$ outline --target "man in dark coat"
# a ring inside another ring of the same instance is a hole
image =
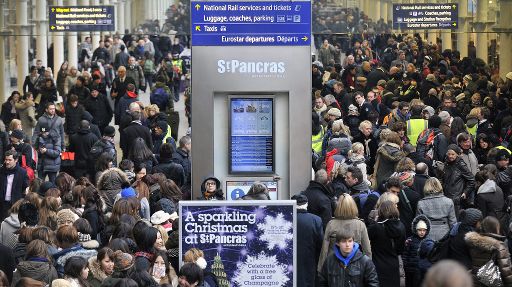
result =
[[[324,233],[323,234],[322,222],[321,218],[313,214],[307,212],[308,202],[308,198],[304,195],[301,194],[295,195],[290,199],[297,201],[297,281],[301,287],[312,287],[317,286],[315,278],[317,277],[317,273],[316,269],[321,250]]]
[[[78,78],[77,76],[76,84],[69,90],[68,95],[75,95],[78,97],[77,99],[80,104],[83,105],[86,99],[89,95],[90,94],[90,90],[85,86],[85,78],[81,76],[79,76]]]
[[[90,151],[95,142],[98,140],[97,136],[91,133],[90,129],[89,122],[85,120],[80,121],[80,126],[78,132],[70,137],[69,151],[75,152],[75,178],[81,177],[88,173],[89,175],[93,175],[94,167],[94,163],[90,157]]]
[[[8,211],[16,201],[24,197],[25,190],[28,186],[28,180],[27,171],[18,165],[18,152],[11,150],[5,151],[4,164],[0,170],[0,219],[3,220],[7,217]]]
[[[113,111],[111,106],[106,96],[100,93],[98,89],[93,88],[89,96],[86,100],[84,106],[85,108],[93,117],[92,123],[97,125],[99,128],[101,133],[103,133],[105,127],[109,125],[113,115]]]
[[[0,254],[3,254],[0,258],[0,270],[2,270],[5,274],[10,282],[12,282],[13,273],[16,268],[16,263],[14,257],[12,248],[10,248],[2,244],[0,244]]]
[[[114,106],[116,110],[117,109],[118,103],[122,96],[126,93],[128,85],[132,83],[135,87],[135,81],[133,78],[129,77],[126,76],[126,67],[122,66],[118,68],[118,77],[115,78],[112,84],[111,95],[112,99],[113,97],[115,102]],[[116,124],[120,124],[117,121]]]
[[[185,182],[185,176],[184,171],[182,166],[172,161],[172,157],[174,150],[173,146],[168,143],[163,143],[160,147],[159,156],[160,154],[159,160],[159,164],[154,167],[152,171],[154,173],[161,173],[165,174],[166,178],[173,180],[178,187],[181,187]]]
[[[398,205],[398,209],[400,213],[400,221],[404,224],[407,237],[411,236],[411,225],[416,213],[418,202],[420,198],[419,194],[410,188],[413,182],[413,177],[412,173],[406,172],[399,173],[399,177],[392,177],[387,181],[386,186],[387,191],[393,193],[398,196],[399,200]]]
[[[379,61],[379,66],[375,69],[370,72],[367,77],[368,85],[369,88],[373,88],[376,87],[379,80],[383,80],[387,81],[388,80],[388,76],[384,69],[380,66],[380,62]]]
[[[153,149],[153,144],[150,129],[142,125],[141,120],[141,114],[142,113],[138,112],[131,113],[132,117],[132,122],[125,128],[121,131],[120,140],[120,145],[123,152],[123,159],[126,159],[131,148],[136,138],[140,137],[144,140],[149,149]]]
[[[332,191],[328,189],[327,185],[328,181],[327,171],[321,169],[316,172],[314,181],[310,181],[309,185],[303,193],[308,199],[308,212],[316,215],[322,218],[323,228],[325,229],[326,225],[332,218],[335,207],[334,195]]]
[[[416,165],[416,170],[415,168],[416,173],[414,177],[413,184],[412,188],[418,193],[421,198],[425,197],[424,196],[424,186],[427,179],[430,178],[428,174],[428,167],[425,163],[421,162]]]
[[[481,211],[475,208],[469,208],[462,211],[460,215],[461,222],[459,222],[453,226],[449,234],[450,238],[449,244],[448,259],[452,259],[459,262],[463,265],[468,269],[472,269],[472,261],[469,249],[465,240],[465,236],[468,232],[475,231],[477,227],[482,220],[483,216]]]
[[[179,146],[173,154],[172,157],[172,161],[181,165],[183,168],[185,176],[185,185],[191,185],[191,162],[189,156],[191,149],[191,138],[188,136],[183,136],[179,141]]]

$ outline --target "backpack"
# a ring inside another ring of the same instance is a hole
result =
[[[98,140],[97,142],[92,145],[90,152],[90,158],[92,161],[96,161],[104,151],[105,153],[107,149],[107,145],[101,140]]]
[[[434,160],[434,142],[435,138],[439,136],[442,133],[435,134],[434,130],[432,129],[427,129],[423,131],[422,131],[418,137],[416,150],[419,155],[423,157],[427,157],[432,160],[433,158]]]
[[[144,74],[153,74],[155,73],[154,69],[154,65],[153,61],[148,59],[149,60],[145,60],[143,67]]]
[[[168,103],[170,95],[166,92],[164,87],[159,87],[152,92],[150,96],[150,103],[152,104],[156,104],[159,108],[163,112]]]
[[[371,190],[367,193],[359,193],[357,197],[359,198],[359,204],[361,208],[362,209],[365,205],[368,198],[368,196],[373,195],[377,196],[378,199],[380,196],[380,195],[377,191],[373,190]]]

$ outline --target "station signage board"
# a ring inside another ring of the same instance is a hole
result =
[[[49,6],[49,28],[50,32],[59,32],[63,31],[70,32],[93,31],[114,31],[115,29],[114,6]]]
[[[440,3],[426,4],[420,3],[422,4],[393,4],[393,29],[414,30],[447,29],[458,29],[458,5],[452,3],[442,4]]]

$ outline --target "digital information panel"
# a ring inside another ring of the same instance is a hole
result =
[[[49,6],[49,28],[51,32],[66,31],[74,32],[87,31],[115,31],[114,6]]]
[[[270,174],[274,172],[273,125],[273,99],[269,98],[230,98],[230,173],[263,173]]]
[[[226,196],[227,200],[235,200],[247,194],[250,188],[255,181],[245,181],[239,180],[241,181],[226,181]],[[269,194],[271,200],[278,200],[278,183],[275,181],[259,181],[267,186]]]
[[[436,4],[393,4],[393,29],[419,29],[423,30],[434,29],[458,29],[458,5],[453,3],[441,4],[434,3]]]
[[[277,1],[255,2],[220,2],[203,1],[191,3],[191,23],[192,43],[196,46],[289,46],[296,45],[309,46],[311,31],[311,2],[305,1],[281,2]]]

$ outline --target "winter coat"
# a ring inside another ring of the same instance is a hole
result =
[[[77,256],[81,257],[87,260],[91,257],[96,257],[97,251],[93,249],[85,249],[79,244],[77,244],[72,247],[60,250],[60,251],[53,255],[54,260],[57,271],[60,277],[64,274],[64,266],[66,262],[70,257]]]
[[[12,105],[11,101],[6,101],[6,102],[2,104],[0,116],[1,120],[3,121],[5,125],[9,125],[9,124],[12,120],[18,116],[16,111],[15,109],[15,113],[12,113],[13,107],[13,103]]]
[[[70,104],[66,104],[66,111],[64,127],[65,133],[69,135],[76,133],[78,131],[80,124],[81,119],[82,121],[83,114],[85,110],[83,106],[82,105],[78,105],[75,107],[71,106]]]
[[[420,258],[418,253],[422,241],[428,238],[429,232],[431,230],[431,226],[430,221],[427,216],[423,215],[419,215],[415,217],[411,225],[411,231],[413,235],[407,238],[404,251],[402,258],[405,272],[419,272],[419,262]],[[423,238],[418,237],[416,229],[417,224],[420,220],[424,221],[427,226],[427,232]]]
[[[454,200],[455,205],[460,204],[460,196],[464,193],[467,199],[471,200],[474,194],[475,190],[475,178],[468,168],[464,161],[458,156],[455,161],[451,162],[446,162],[444,169],[444,175],[442,179],[443,187],[444,194],[450,199]]]
[[[115,108],[115,117],[116,121],[120,121],[122,116],[123,115],[128,111],[130,104],[137,101],[138,97],[136,93],[129,91],[125,91],[127,92],[123,95],[122,95],[116,107]]]
[[[225,200],[224,196],[220,182],[217,178],[210,176],[205,178],[201,184],[201,194],[198,200]],[[216,183],[216,189],[213,194],[208,196],[207,197],[206,192],[205,183],[209,180],[214,180]]]
[[[74,85],[69,91],[68,93],[69,95],[74,94],[78,96],[78,101],[80,105],[82,105],[86,102],[85,101],[90,94],[90,90],[86,87],[82,85],[83,86],[79,87],[76,85]]]
[[[6,275],[10,283],[11,282],[12,282],[13,273],[15,269],[16,265],[13,253],[13,249],[0,244],[0,254],[3,254],[0,258],[0,270],[2,270]]]
[[[38,139],[40,132],[41,134],[41,125],[49,126],[51,131],[52,129],[56,134],[60,136],[61,150],[65,148],[64,133],[65,135],[64,128],[62,118],[56,115],[52,117],[51,117],[45,113],[45,114],[38,118],[38,121],[34,129],[34,132],[32,138],[32,143],[34,146],[37,142],[37,137]]]
[[[98,94],[98,96],[96,97],[89,96],[86,100],[84,104],[85,109],[90,113],[93,117],[92,123],[98,125],[99,127],[103,127],[108,126],[111,120],[113,115],[113,111],[111,106],[107,98],[104,94]]]
[[[406,156],[399,146],[393,143],[389,143],[385,142],[382,146],[378,148],[377,152],[376,161],[374,169],[374,178],[376,178],[376,183],[378,187],[386,180],[390,177],[395,170],[396,163]]]
[[[38,170],[45,172],[59,172],[60,168],[61,160],[61,138],[52,129],[46,138],[40,135],[35,143],[35,147],[38,152]],[[44,154],[39,150],[44,147],[47,151]]]
[[[104,221],[103,215],[98,211],[97,207],[93,205],[93,206],[85,208],[83,212],[81,217],[87,220],[89,223],[91,227],[91,234],[90,234],[92,239],[96,239],[98,234],[103,230],[105,224]]]
[[[52,102],[56,102],[57,100],[57,90],[55,86],[53,86],[49,88],[43,87],[40,91],[39,95],[34,95],[34,96],[36,100],[38,96],[40,99],[39,103],[37,107],[37,115],[43,115],[45,112],[46,107],[47,103]]]
[[[460,156],[466,164],[466,165],[470,171],[475,176],[478,170],[478,163],[479,163],[474,152],[470,149],[466,151],[463,150],[462,154]]]
[[[34,128],[36,125],[35,105],[33,101],[30,101],[22,100],[15,104],[15,106],[17,111],[19,115],[19,118],[22,124],[23,132],[30,138],[32,137]]]
[[[69,151],[75,152],[75,168],[84,169],[90,168],[93,163],[94,164],[91,160],[90,155],[90,151],[94,143],[99,139],[88,129],[79,129],[76,134],[70,135],[70,140]]]
[[[412,189],[413,189],[417,192],[421,199],[422,198],[424,197],[424,186],[427,179],[431,177],[430,176],[422,174],[415,174],[413,182]]]
[[[264,192],[254,193],[249,193],[237,199],[244,200],[270,200],[270,196],[269,195],[267,190],[267,192],[263,191]]]
[[[187,152],[180,148],[176,148],[176,152],[173,153],[172,157],[172,161],[176,163],[181,165],[183,168],[185,178],[184,183],[186,184],[190,184],[191,180],[191,162],[189,156]]]
[[[474,228],[465,224],[459,222],[450,230],[449,249],[448,254],[448,258],[457,261],[464,266],[469,270],[472,268],[472,261],[471,256],[468,245],[465,240],[465,235],[470,232],[474,231]]]
[[[368,227],[368,235],[371,243],[372,259],[377,270],[380,286],[400,286],[400,282],[399,261],[398,256],[403,252],[405,241],[405,228],[401,221],[397,219],[388,219],[381,222],[374,223]]]
[[[145,127],[141,123],[137,121],[133,121],[125,128],[123,130],[120,136],[121,136],[120,145],[123,152],[123,158],[127,158],[127,157],[132,146],[136,139],[136,138],[141,137],[145,142],[148,148],[152,151],[153,146],[153,142],[149,128]]]
[[[126,77],[130,77],[130,78],[134,79],[136,88],[136,90],[141,89],[145,86],[145,81],[144,74],[142,69],[139,65],[129,66],[130,65],[126,66]]]
[[[2,244],[11,249],[15,246],[18,240],[18,235],[14,233],[20,228],[20,224],[17,213],[11,213],[9,217],[5,218],[0,227],[0,244]]]
[[[510,166],[509,166],[503,171],[498,172],[497,176],[496,177],[496,183],[501,187],[505,197],[507,197],[512,194],[512,165]]]
[[[359,136],[354,136],[354,138],[352,142],[359,142],[363,144],[364,148],[365,156],[368,160],[367,166],[367,170],[368,174],[373,174],[375,161],[376,159],[378,147],[378,139],[371,134],[367,137],[362,133],[359,133]]]
[[[28,179],[27,172],[17,164],[14,168],[14,170],[9,170],[2,166],[0,169],[0,202],[6,201],[5,200],[7,185],[7,177],[10,173],[14,173],[13,183],[12,181],[11,197],[10,202],[13,204],[18,200],[24,197],[25,190],[28,186]],[[7,215],[7,212],[3,213]]]
[[[27,260],[21,262],[17,265],[16,270],[13,275],[11,286],[15,286],[22,277],[28,277],[46,284],[51,284],[52,280],[58,279],[58,275],[56,270],[54,266],[49,262],[40,260],[34,261]]]
[[[22,243],[18,242],[15,245],[14,249],[13,247],[13,256],[16,264],[18,264],[22,261],[23,261],[26,255],[27,247],[28,244],[26,243]]]
[[[378,194],[374,192],[372,193],[369,186],[363,182],[358,184],[351,187],[350,192],[357,206],[358,210],[359,217],[364,220],[365,224],[369,224],[369,217],[370,213],[374,208],[379,198]],[[362,206],[361,198],[366,196],[366,200]]]
[[[171,98],[172,94],[171,90],[163,83],[161,82],[156,82],[156,83],[150,94],[150,103],[152,104],[156,104],[159,108],[160,111],[163,112],[167,111],[168,106],[172,108],[174,108],[174,102]]]
[[[97,259],[96,257],[90,257],[88,260],[89,266],[88,264],[89,270],[89,274],[87,280],[92,287],[100,287],[102,282],[108,277],[101,269],[100,264]]]
[[[475,232],[470,232],[465,235],[465,240],[469,248],[469,251],[471,255],[472,267],[472,273],[475,275],[479,268],[486,264],[490,260],[492,259],[493,255],[496,255],[495,262],[499,269],[503,282],[503,286],[512,286],[512,267],[510,254],[505,243],[505,237],[497,234],[482,234]],[[478,282],[475,276],[474,279],[475,286],[485,286]]]
[[[420,199],[420,197],[418,193],[410,188],[404,187],[398,195],[399,199],[398,206],[400,217],[400,219],[406,228],[406,232],[407,236],[411,236],[414,232],[412,233],[410,232],[412,223],[414,218],[415,218],[417,209],[417,205]]]
[[[117,168],[110,168],[102,173],[99,178],[96,186],[99,191],[100,196],[105,204],[106,209],[105,212],[111,212],[115,199],[116,195],[121,191],[123,182],[129,183],[129,180],[124,172]]]
[[[362,254],[359,248],[359,244],[355,243],[353,251],[345,258],[342,256],[341,252],[337,246],[333,247],[334,252],[326,258],[326,260],[319,274],[319,287],[329,287],[333,286],[340,287],[357,287],[362,286],[369,287],[388,286],[381,283],[377,275],[376,267],[372,261],[368,256]]]
[[[457,222],[453,201],[441,194],[436,195],[430,195],[426,196],[418,202],[417,211],[417,215],[423,214],[429,219],[430,223],[429,237],[433,240],[437,241],[443,238],[450,230],[453,225]]]
[[[492,216],[498,219],[503,223],[508,224],[504,210],[504,204],[505,200],[501,188],[497,185],[495,181],[489,179],[481,185],[478,189],[476,197],[475,203],[477,207],[482,213],[484,218],[488,216]]]
[[[322,238],[323,238],[323,228],[321,218],[315,215],[309,213],[303,209],[297,209],[297,282],[301,282],[301,286],[306,287],[315,287],[315,279],[317,272],[317,259],[320,254]]]
[[[322,219],[324,230],[328,222],[332,219],[335,207],[335,203],[332,191],[331,191],[324,185],[314,181],[310,181],[309,185],[304,192],[304,194],[308,199],[308,212],[314,214],[318,216]]]
[[[364,254],[370,257],[372,256],[371,247],[366,226],[362,220],[358,219],[349,219],[345,220],[336,218],[333,218],[327,225],[324,235],[322,243],[322,247],[318,263],[318,271],[320,272],[326,258],[332,253],[332,249],[336,242],[336,234],[344,230],[350,230],[354,235],[354,242],[356,242],[360,245],[361,251]]]

